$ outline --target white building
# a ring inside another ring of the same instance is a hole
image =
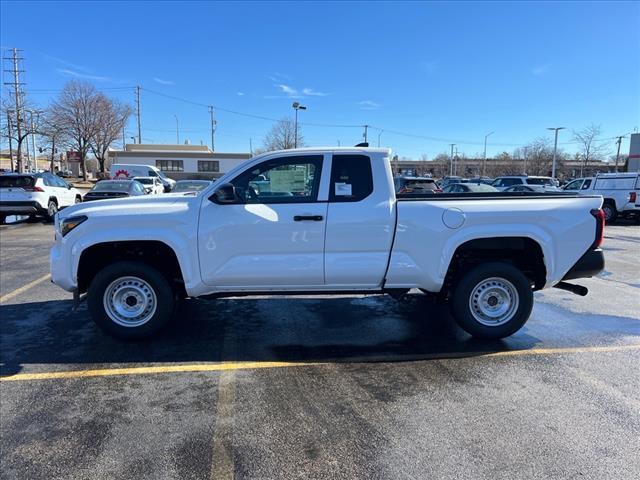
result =
[[[207,146],[193,145],[130,144],[126,144],[124,150],[109,150],[108,157],[110,163],[149,165],[155,166],[164,172],[172,179],[209,179],[218,178],[239,164],[252,157],[249,153],[222,153],[212,152]]]

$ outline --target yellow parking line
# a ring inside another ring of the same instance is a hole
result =
[[[233,370],[289,367],[313,365],[320,365],[320,363],[288,362],[235,362],[231,363],[211,364],[196,364],[166,365],[142,367],[133,367],[64,371],[55,372],[27,373],[0,377],[0,381],[44,380],[45,379],[62,379],[109,376],[149,374],[184,372],[209,372]]]
[[[640,344],[633,345],[551,348],[544,348],[495,352],[457,352],[434,354],[428,354],[417,356],[392,356],[374,359],[364,357],[356,359],[341,359],[331,362],[267,362],[257,361],[210,364],[196,364],[164,365],[141,367],[131,367],[50,372],[30,373],[22,373],[0,377],[0,382],[57,379],[68,379],[107,376],[201,372],[232,371],[237,370],[316,366],[332,363],[365,363],[374,361],[412,361],[440,359],[463,358],[476,356],[484,358],[497,357],[526,356],[536,356],[567,354],[616,352],[635,350],[640,350]]]
[[[47,274],[31,282],[0,297],[0,303],[5,302],[15,297],[41,283],[51,278],[51,274]]]

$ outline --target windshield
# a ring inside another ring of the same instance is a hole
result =
[[[207,181],[203,181],[183,182],[179,181],[176,185],[172,191],[175,192],[199,191],[200,191],[207,187],[211,183]]]
[[[153,179],[149,178],[135,178],[135,180],[141,183],[146,184],[154,184]]]
[[[437,188],[433,180],[421,179],[415,180],[408,180],[405,185],[405,188],[417,190],[434,190]]]
[[[129,190],[130,184],[129,182],[98,182],[92,191],[109,191],[126,192]]]
[[[529,178],[527,179],[527,183],[533,185],[547,185],[554,186],[554,183],[552,179],[547,177],[544,177],[540,178]]]

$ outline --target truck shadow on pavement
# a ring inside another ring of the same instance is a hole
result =
[[[347,297],[343,296],[322,299],[293,297],[248,298],[209,300],[187,300],[179,310],[176,320],[154,338],[140,341],[120,341],[105,334],[90,320],[85,304],[72,313],[70,301],[49,301],[0,306],[0,375],[11,375],[21,371],[24,364],[77,365],[171,363],[238,361],[359,362],[423,360],[472,356],[501,351],[529,349],[544,344],[553,344],[553,338],[542,340],[538,335],[549,336],[549,330],[528,324],[514,336],[498,341],[475,340],[455,326],[446,307],[422,298],[414,298],[408,303],[401,303],[384,296]],[[620,330],[620,323],[630,319],[613,317]],[[607,337],[618,334],[608,331]]]

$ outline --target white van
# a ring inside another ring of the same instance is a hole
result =
[[[167,177],[164,173],[155,166],[132,164],[123,164],[117,163],[111,165],[110,172],[110,179],[141,177],[159,177],[163,184],[165,192],[169,192],[174,186],[176,182],[172,179]]]

